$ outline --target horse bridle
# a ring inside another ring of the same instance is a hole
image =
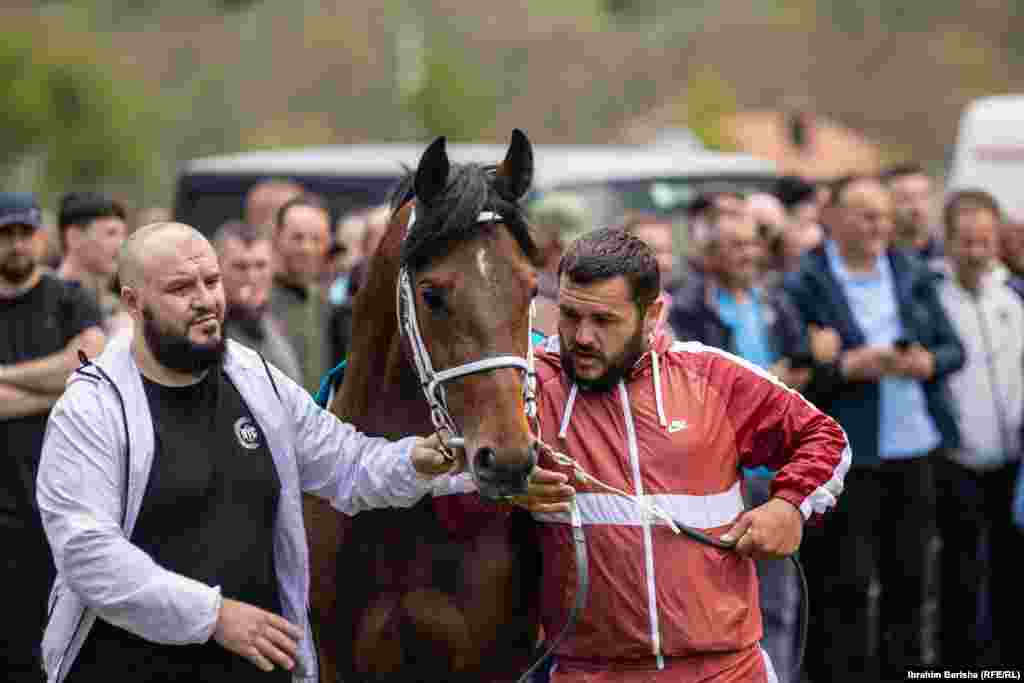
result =
[[[420,381],[420,385],[430,409],[433,426],[446,446],[461,446],[464,442],[448,407],[444,384],[467,376],[504,368],[515,368],[523,371],[525,375],[524,390],[524,406],[528,421],[536,416],[536,383],[533,348],[528,337],[526,358],[514,355],[502,355],[483,358],[439,371],[435,370],[418,324],[415,295],[408,270],[404,265],[399,272],[397,286],[397,311],[399,328],[409,342],[413,363]],[[503,218],[495,212],[485,211],[477,216],[477,224],[499,222]],[[528,332],[532,329],[535,307],[531,300]],[[409,227],[415,220],[415,207],[409,216]]]
[[[516,368],[525,372],[524,393],[524,410],[529,424],[536,429],[534,436],[537,444],[547,450],[540,438],[540,429],[536,421],[537,411],[535,358],[530,336],[535,315],[535,300],[530,301],[527,352],[525,358],[513,355],[492,356],[439,371],[435,370],[418,324],[415,295],[408,270],[404,265],[399,272],[396,288],[398,325],[401,332],[409,342],[413,362],[422,390],[430,408],[432,424],[438,435],[447,458],[454,460],[451,449],[464,446],[465,442],[448,408],[444,387],[445,383],[471,375],[503,368]],[[527,683],[530,677],[567,637],[585,606],[589,590],[588,556],[582,522],[574,501],[571,505],[572,530],[577,571],[577,588],[574,604],[562,629],[516,683]],[[477,217],[476,224],[500,222],[503,218],[495,212],[483,211]],[[412,207],[406,229],[407,236],[415,220],[415,207]]]

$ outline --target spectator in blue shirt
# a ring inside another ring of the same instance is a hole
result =
[[[835,329],[841,338],[841,353],[815,388],[815,402],[844,426],[855,452],[843,504],[828,522],[828,535],[809,532],[802,553],[810,578],[812,619],[807,669],[813,681],[880,680],[884,674],[902,675],[902,667],[929,663],[935,656],[930,630],[924,628],[929,576],[929,547],[935,534],[935,489],[932,456],[940,449],[957,447],[960,440],[944,378],[964,365],[964,349],[943,310],[936,292],[935,277],[916,256],[889,247],[893,229],[893,202],[878,179],[854,176],[837,182],[827,212],[829,241],[806,255],[800,271],[787,286],[805,322]],[[877,625],[871,615],[872,583],[876,578],[881,587]],[[878,633],[880,652],[872,647],[874,633]]]

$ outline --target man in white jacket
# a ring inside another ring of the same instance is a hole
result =
[[[937,463],[938,521],[942,538],[940,642],[942,664],[951,667],[979,664],[1018,665],[1020,658],[1017,637],[1021,606],[1016,553],[1024,539],[1011,521],[1011,502],[1020,459],[1020,435],[1024,405],[1024,304],[992,270],[998,251],[999,208],[994,198],[982,191],[961,191],[950,196],[944,212],[949,273],[939,289],[941,301],[966,351],[966,364],[949,378],[962,445]],[[979,590],[988,582],[988,612],[992,619],[992,638],[988,638],[978,626]],[[981,537],[987,537],[987,552],[978,552]]]
[[[58,571],[43,646],[44,667],[51,682],[87,680],[249,680],[262,669],[260,680],[316,680],[317,666],[307,613],[309,570],[300,496],[304,491],[328,498],[337,509],[349,514],[375,507],[412,505],[432,488],[430,479],[452,468],[437,449],[436,437],[389,440],[367,437],[315,405],[308,393],[250,349],[224,339],[224,294],[214,250],[202,234],[183,224],[163,223],[140,228],[121,248],[122,301],[132,315],[135,335],[114,342],[93,362],[85,361],[54,408],[47,427],[38,480],[38,503]]]

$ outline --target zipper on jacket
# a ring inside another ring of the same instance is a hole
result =
[[[654,567],[653,544],[650,520],[645,512],[641,514],[644,543],[645,568],[648,597],[648,604],[652,645],[652,653],[656,657],[658,670],[664,669],[664,659],[661,651],[659,622]],[[634,480],[635,495],[641,499],[644,495],[638,449],[634,424],[625,383],[620,381],[619,392],[627,434],[628,447]]]

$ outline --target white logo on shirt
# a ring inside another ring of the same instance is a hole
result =
[[[239,443],[244,448],[252,450],[258,448],[260,444],[260,436],[259,431],[256,425],[250,417],[245,416],[238,419],[234,424],[234,430]]]
[[[669,433],[674,433],[688,428],[688,424],[686,420],[673,420],[667,429]]]

